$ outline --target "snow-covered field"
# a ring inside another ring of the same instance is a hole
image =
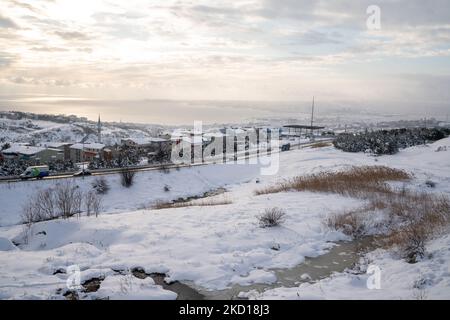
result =
[[[105,197],[106,213],[96,217],[84,217],[38,223],[33,226],[27,243],[17,247],[11,242],[23,242],[24,227],[18,224],[21,205],[41,184],[35,182],[1,185],[0,238],[0,299],[63,299],[68,274],[55,272],[76,264],[81,270],[81,282],[97,277],[105,278],[97,292],[87,293],[84,298],[116,298],[173,299],[176,295],[155,284],[149,278],[141,280],[122,273],[134,267],[144,268],[147,273],[165,273],[167,282],[178,280],[192,282],[197,286],[212,290],[224,289],[235,284],[270,283],[277,282],[272,268],[290,268],[302,263],[305,258],[325,254],[335,241],[348,239],[342,233],[329,230],[323,223],[325,217],[331,213],[360,206],[360,200],[335,195],[304,192],[292,192],[255,196],[255,190],[293,176],[357,165],[386,165],[407,170],[416,176],[409,187],[430,191],[424,181],[431,180],[437,183],[432,192],[450,194],[450,139],[446,138],[431,145],[413,147],[393,156],[373,157],[363,154],[344,153],[332,147],[294,150],[280,154],[280,170],[276,176],[260,176],[257,167],[222,165],[188,168],[167,173],[152,171],[139,174],[136,185],[126,191],[119,185],[118,176],[108,176],[112,189]],[[389,252],[378,250],[366,256],[382,270],[382,290],[369,290],[365,285],[368,276],[342,273],[312,284],[303,284],[295,288],[277,288],[260,293],[253,291],[243,294],[251,298],[338,298],[345,299],[362,298],[377,299],[381,298],[408,299],[426,295],[430,298],[450,298],[450,263],[449,237],[445,236],[430,243],[428,249],[431,256],[415,264],[408,264]],[[158,210],[144,209],[136,210],[160,199],[169,200],[184,196],[199,194],[225,185],[229,192],[214,197],[230,200],[231,204],[216,206],[177,208]],[[260,228],[256,217],[270,207],[280,207],[288,214],[282,227]],[[90,188],[90,179],[76,180],[82,189]],[[436,152],[438,146],[447,146],[448,151]],[[164,192],[164,185],[171,186],[171,192]],[[42,186],[56,181],[43,181]]]
[[[177,170],[171,170],[169,174],[159,170],[145,171],[136,174],[135,183],[132,188],[125,188],[120,184],[120,174],[107,175],[103,176],[107,181],[110,188],[109,192],[103,196],[103,213],[117,213],[150,207],[158,201],[168,201],[191,196],[200,195],[205,192],[217,189],[233,183],[240,183],[249,181],[258,175],[259,171],[258,165],[209,165],[190,168],[181,168]],[[2,207],[0,213],[0,226],[16,224],[21,221],[22,205],[26,203],[28,198],[38,190],[51,188],[62,182],[70,180],[84,192],[93,190],[92,183],[98,178],[92,175],[84,178],[77,177],[61,180],[55,179],[36,181],[28,181],[17,183],[0,183],[0,190]],[[169,191],[164,190],[165,185],[169,187]]]

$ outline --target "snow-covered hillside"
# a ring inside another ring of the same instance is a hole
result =
[[[19,119],[19,120],[0,117],[0,145],[4,143],[26,143],[37,144],[48,142],[77,142],[84,138],[87,134],[97,132],[96,123],[91,121],[74,121],[63,123],[32,119]],[[124,138],[140,138],[149,137],[156,134],[160,128],[154,126],[118,124],[108,123],[102,123],[102,139],[105,144],[112,145],[119,142]]]
[[[115,176],[108,178],[113,188],[105,199],[110,214],[34,223],[26,243],[23,238],[24,228],[21,224],[0,227],[0,298],[31,299],[63,299],[68,275],[64,270],[71,265],[80,266],[82,282],[96,277],[104,279],[98,291],[84,294],[82,298],[124,298],[128,297],[174,299],[174,295],[147,279],[127,278],[127,270],[139,267],[147,273],[164,273],[168,282],[177,280],[190,283],[208,290],[223,289],[237,284],[276,283],[274,268],[291,268],[305,261],[306,257],[313,257],[325,254],[338,240],[349,240],[344,234],[328,229],[323,222],[327,215],[345,209],[352,209],[361,205],[361,200],[330,194],[303,192],[287,192],[256,196],[254,190],[294,176],[358,165],[385,165],[406,170],[414,174],[414,179],[407,186],[419,190],[431,190],[425,182],[430,179],[437,184],[433,192],[450,194],[450,137],[430,145],[413,147],[391,156],[373,157],[360,153],[356,154],[344,153],[331,147],[294,150],[280,154],[280,170],[275,176],[260,176],[258,170],[224,165],[189,168],[167,174],[156,172],[140,173],[137,184],[125,192],[120,186]],[[431,297],[450,298],[448,262],[450,258],[448,235],[431,243],[428,249],[432,255],[417,264],[409,265],[385,251],[377,251],[367,255],[382,268],[382,291],[371,291],[365,287],[365,276],[343,273],[312,284],[300,284],[295,288],[277,288],[260,293],[243,288],[241,296],[252,298],[393,298],[409,299],[415,297],[414,284],[422,278],[426,282],[421,286]],[[229,192],[209,198],[225,198],[232,203],[224,205],[161,209],[135,209],[141,205],[154,201],[164,196],[166,200],[189,194],[198,194],[225,185]],[[2,204],[1,215],[8,223],[16,223],[21,203],[35,190],[36,182],[14,185],[1,185]],[[275,228],[260,228],[256,217],[270,207],[281,207],[287,214],[285,223]],[[88,188],[90,180],[77,180],[81,188]],[[173,194],[163,191],[165,184],[171,184]],[[133,290],[120,290],[131,282]],[[22,200],[10,200],[15,194],[20,196]]]

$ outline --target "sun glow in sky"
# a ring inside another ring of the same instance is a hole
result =
[[[396,104],[406,110],[425,105],[443,112],[450,107],[450,2],[445,0],[425,1],[414,0],[378,1],[271,0],[205,1],[166,0],[162,1],[128,0],[79,1],[69,0],[0,0],[0,95],[46,94],[101,99],[166,99],[290,101],[309,100],[313,94],[327,101],[351,101],[373,105]],[[368,30],[366,7],[375,3],[381,8],[381,30]]]

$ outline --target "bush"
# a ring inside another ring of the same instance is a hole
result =
[[[85,199],[86,215],[89,216],[94,213],[97,218],[102,208],[102,199],[97,192],[93,191],[91,191],[87,193],[86,192]]]
[[[443,128],[413,128],[407,129],[403,129],[383,130],[370,132],[368,131],[361,133],[354,134],[352,133],[344,133],[337,136],[333,143],[336,148],[348,152],[370,152],[377,155],[390,154],[395,154],[401,149],[416,145],[423,144],[430,141],[436,141],[444,138],[450,134],[450,130]]]
[[[345,234],[353,238],[357,239],[361,238],[367,234],[366,226],[363,217],[359,212],[355,211],[351,211],[343,214],[335,214],[328,217],[326,221],[326,224],[330,229],[342,231]]]
[[[259,223],[262,228],[270,227],[274,227],[280,225],[284,220],[286,214],[285,213],[282,209],[276,208],[272,208],[270,209],[266,209],[263,215],[258,216]]]
[[[163,165],[160,167],[160,171],[163,173],[168,174],[170,173],[170,169],[169,166],[165,165]]]
[[[434,188],[436,187],[436,183],[433,181],[429,180],[428,179],[425,183],[427,187]]]
[[[81,213],[82,197],[82,193],[79,188],[71,182],[69,180],[58,185],[55,191],[55,195],[56,205],[62,217],[67,218],[77,214]]]
[[[121,174],[121,185],[127,188],[131,187],[134,183],[135,172],[129,169],[125,168],[126,169],[122,169]]]
[[[167,192],[171,191],[170,190],[170,187],[167,185],[164,186],[164,191]]]
[[[428,230],[426,225],[418,224],[412,224],[406,227],[391,234],[388,239],[389,245],[393,246],[397,246],[403,258],[409,263],[415,263],[422,259],[425,255],[426,247],[426,241],[429,240],[432,230]]]
[[[109,191],[110,187],[108,181],[103,177],[98,177],[100,178],[96,178],[92,184],[93,187],[98,194],[105,194]]]
[[[75,214],[79,214],[81,212],[82,194],[78,187],[74,185],[69,181],[58,184],[55,188],[40,190],[33,196],[28,201],[23,208],[22,221],[27,224],[54,219],[61,217],[67,218]]]

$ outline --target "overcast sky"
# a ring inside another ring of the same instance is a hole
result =
[[[413,106],[450,108],[450,0],[339,1],[295,0],[190,1],[106,0],[102,1],[48,0],[0,0],[0,95],[25,94],[59,95],[84,98],[111,99],[165,99],[256,100],[285,101],[308,100],[314,95],[325,101],[349,101],[398,105],[404,109]],[[381,8],[381,30],[368,30],[366,23],[368,16],[366,9],[373,3]]]

